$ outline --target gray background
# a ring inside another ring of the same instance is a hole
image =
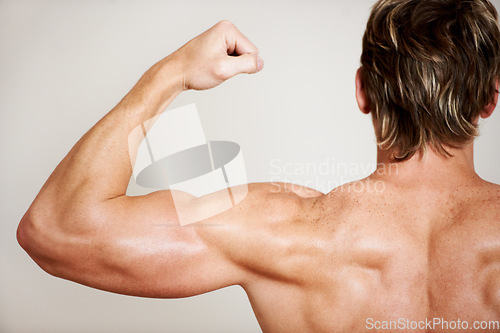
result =
[[[260,332],[243,289],[235,287],[187,299],[175,300],[157,300],[128,297],[95,290],[46,275],[17,245],[15,233],[18,222],[51,172],[79,138],[123,97],[148,67],[221,19],[230,19],[258,46],[265,63],[264,71],[255,76],[241,75],[211,91],[183,93],[170,107],[196,102],[208,138],[235,141],[242,146],[250,182],[278,180],[300,183],[325,191],[338,184],[368,175],[373,169],[376,153],[370,118],[361,114],[357,109],[354,97],[354,75],[359,63],[362,35],[372,1],[190,1],[0,1],[0,147],[2,184],[0,190],[0,332]],[[491,118],[481,123],[481,136],[476,143],[476,168],[483,178],[500,184],[500,112],[496,112]],[[306,166],[323,164],[329,166],[329,172],[318,172]],[[493,2],[500,9],[500,1]]]

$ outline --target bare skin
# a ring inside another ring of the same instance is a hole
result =
[[[247,197],[233,208],[213,217],[185,227],[180,227],[170,191],[160,191],[136,198],[125,195],[131,172],[129,157],[128,135],[138,125],[161,112],[184,89],[210,89],[236,74],[259,72],[263,64],[255,47],[229,22],[221,22],[151,68],[122,101],[82,137],[52,174],[21,221],[18,231],[18,241],[42,269],[53,275],[107,291],[138,296],[164,298],[185,297],[239,284],[247,293],[263,332],[357,332],[367,330],[367,319],[386,321],[402,318],[416,321],[437,318],[449,320],[494,321],[500,320],[500,186],[481,180],[474,171],[472,143],[461,149],[452,149],[453,157],[445,158],[430,151],[399,163],[389,160],[389,152],[379,151],[379,167],[369,178],[342,186],[325,195],[317,191],[289,184],[250,184]],[[193,209],[203,209],[218,202],[218,192],[205,197],[189,199]],[[364,88],[357,75],[357,98],[361,111],[368,113]],[[486,118],[494,109],[496,100],[480,114]],[[436,332],[457,331],[438,328]],[[406,331],[433,331],[426,328]]]

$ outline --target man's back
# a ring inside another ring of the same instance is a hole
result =
[[[458,320],[466,321],[470,330],[475,321],[498,321],[500,312],[500,186],[474,178],[465,181],[440,179],[434,175],[431,179],[410,179],[408,183],[384,181],[374,189],[374,177],[339,187],[327,195],[302,199],[302,209],[294,224],[300,224],[293,235],[275,235],[277,243],[290,242],[280,258],[273,253],[272,262],[283,260],[284,275],[291,280],[276,279],[262,280],[246,290],[263,331],[280,332],[351,332],[379,328],[391,321],[401,326],[390,328],[408,331],[430,331],[428,326],[412,330],[412,321],[443,319],[451,323],[435,324],[435,331],[458,331],[461,326],[453,326]],[[498,332],[499,327],[492,324],[489,328]]]

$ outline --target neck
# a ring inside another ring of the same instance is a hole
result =
[[[445,186],[448,184],[453,185],[470,181],[474,181],[479,179],[474,169],[473,150],[473,142],[462,148],[446,148],[448,152],[453,156],[445,157],[429,148],[425,153],[418,152],[407,160],[398,162],[393,160],[389,151],[382,150],[378,147],[377,156],[377,169],[371,177],[381,178],[397,180],[398,182],[409,184],[411,183],[424,185],[430,182],[436,183],[437,182]]]

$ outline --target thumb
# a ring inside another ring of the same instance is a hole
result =
[[[226,58],[226,74],[229,78],[241,73],[246,73],[251,74],[256,73],[263,68],[263,60],[258,54],[254,53],[248,53],[233,57],[235,56],[230,56]]]

